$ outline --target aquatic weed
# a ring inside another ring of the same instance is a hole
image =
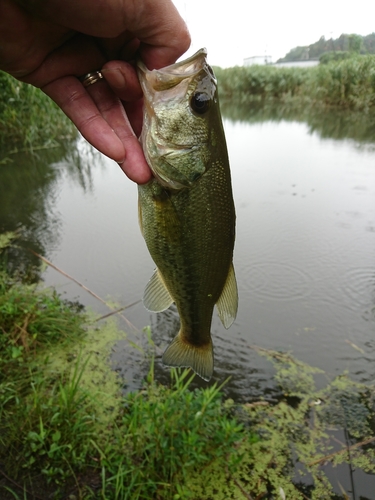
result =
[[[374,398],[375,388],[353,382],[344,374],[334,379],[323,389],[317,390],[314,377],[322,371],[296,360],[289,354],[257,348],[257,352],[271,360],[276,367],[276,379],[283,395],[278,404],[270,404],[266,401],[259,401],[242,405],[242,411],[237,415],[250,424],[251,431],[260,438],[254,442],[242,441],[237,451],[243,455],[239,470],[224,475],[221,464],[214,462],[204,470],[200,479],[195,472],[188,479],[188,484],[195,497],[201,500],[223,500],[249,498],[280,498],[280,490],[287,499],[300,500],[306,499],[319,500],[342,498],[342,487],[339,483],[331,484],[326,474],[324,465],[329,463],[336,467],[359,468],[370,474],[375,474],[375,437],[372,425],[374,413],[371,402]],[[343,428],[347,440],[339,447],[334,439],[335,431]]]

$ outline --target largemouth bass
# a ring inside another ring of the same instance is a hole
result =
[[[144,305],[150,311],[161,312],[175,302],[179,313],[181,324],[180,331],[163,355],[163,364],[170,366],[191,367],[200,377],[209,381],[213,372],[213,349],[210,331],[213,311],[216,304],[221,322],[228,329],[236,317],[238,298],[236,280],[232,261],[235,236],[235,214],[227,149],[221,118],[217,93],[217,83],[213,72],[206,60],[206,50],[202,49],[194,55],[183,61],[158,70],[149,71],[142,62],[138,62],[138,73],[144,95],[144,119],[141,140],[146,159],[154,175],[149,183],[139,186],[139,217],[141,229],[149,251],[157,267],[145,290]]]

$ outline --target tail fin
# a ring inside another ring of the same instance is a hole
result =
[[[213,359],[213,349],[211,337],[208,344],[201,346],[195,346],[184,339],[183,338],[180,331],[165,351],[162,359],[163,363],[168,366],[189,367],[204,380],[209,381],[213,373],[214,362]]]

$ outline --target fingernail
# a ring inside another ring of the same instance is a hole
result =
[[[104,69],[103,68],[102,73],[107,80],[110,85],[117,88],[124,88],[126,85],[126,81],[124,75],[119,68],[112,68],[110,69]]]

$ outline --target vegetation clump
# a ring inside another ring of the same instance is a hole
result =
[[[331,62],[335,62],[340,61],[351,58],[351,57],[355,57],[356,54],[352,52],[346,51],[330,51],[322,54],[319,58],[319,62],[322,64],[327,64]]]
[[[237,407],[236,417],[246,425],[250,425],[251,431],[259,437],[254,443],[244,442],[238,446],[238,454],[243,456],[239,469],[226,475],[220,474],[220,465],[214,463],[199,474],[201,479],[195,474],[191,475],[189,484],[194,492],[193,498],[203,500],[215,499],[220,500],[251,498],[285,498],[295,500],[328,500],[348,497],[339,481],[331,483],[326,473],[326,465],[340,467],[343,477],[352,477],[353,470],[360,468],[369,474],[375,474],[374,398],[375,388],[355,383],[345,374],[333,379],[324,389],[317,389],[314,377],[323,372],[294,359],[290,354],[255,348],[259,353],[272,361],[276,369],[275,378],[283,393],[277,405],[262,400]]]
[[[73,124],[51,99],[40,90],[30,85],[20,82],[4,72],[0,71],[0,148],[18,145],[28,149],[44,148],[56,145],[60,140],[76,138],[76,130]]]
[[[336,39],[331,38],[327,39],[322,35],[319,40],[307,46],[299,46],[292,49],[286,54],[284,58],[279,59],[278,62],[286,62],[308,60],[320,60],[326,54],[338,54],[337,60],[341,59],[340,53],[351,54],[375,54],[375,32],[365,36],[354,34],[347,34],[343,33]]]
[[[236,67],[224,69],[216,68],[215,72],[218,78],[220,95],[224,103],[229,100],[245,103],[258,103],[275,102],[291,104],[295,103],[319,107],[323,110],[332,107],[361,111],[369,111],[375,109],[375,55],[357,55],[340,61],[333,61],[313,67],[305,68],[265,66],[258,66]]]

